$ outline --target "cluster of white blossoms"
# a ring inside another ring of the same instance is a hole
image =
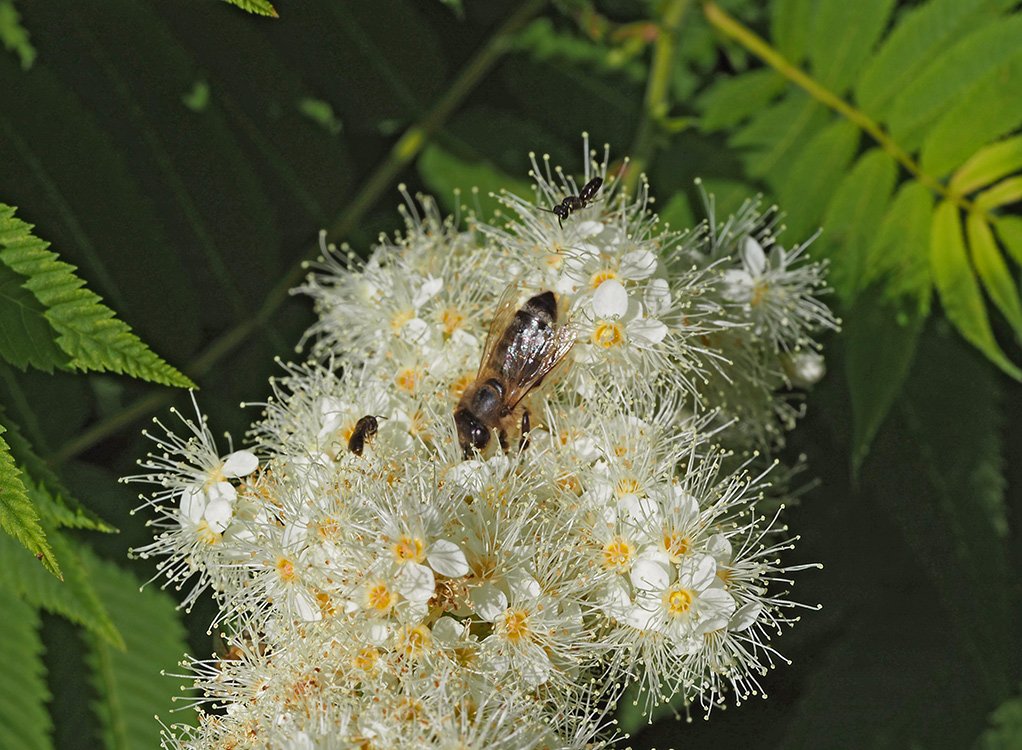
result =
[[[646,185],[631,199],[586,144],[582,184],[534,158],[535,201],[503,196],[508,218],[501,226],[442,219],[429,199],[407,200],[405,234],[381,241],[364,262],[331,246],[301,291],[312,296],[319,312],[308,362],[286,365],[243,449],[221,453],[204,418],[181,418],[186,435],[161,434],[138,479],[160,487],[145,499],[157,536],[139,555],[156,558],[168,583],[187,588],[186,605],[210,589],[221,608],[215,625],[226,646],[213,659],[189,661],[201,711],[198,725],[167,728],[165,748],[589,748],[617,740],[612,708],[630,684],[645,710],[664,701],[710,708],[732,693],[738,701],[760,692],[759,677],[779,659],[769,640],[796,617],[787,594],[795,568],[780,561],[794,541],[778,518],[786,490],[774,455],[798,413],[795,390],[821,377],[823,365],[812,336],[837,324],[819,300],[825,268],[774,240],[775,213],[750,202],[725,222],[714,218],[685,233],[662,226],[650,210]],[[574,344],[554,376],[527,396],[531,418],[529,438],[464,456],[452,414],[463,392],[475,381],[497,303],[508,294],[518,304],[546,289],[555,292],[559,319],[574,332]],[[594,201],[561,220],[548,210],[596,176],[605,181]]]

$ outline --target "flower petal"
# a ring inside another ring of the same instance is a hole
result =
[[[652,560],[640,557],[634,562],[630,572],[630,579],[634,587],[642,591],[659,591],[664,589],[669,585],[670,579],[669,571],[660,564]]]
[[[400,570],[395,577],[395,589],[411,602],[426,602],[432,597],[435,591],[435,581],[433,572],[429,567],[413,562],[407,562],[402,565]]]
[[[644,318],[630,321],[626,327],[626,333],[636,347],[653,346],[663,341],[668,332],[667,326],[660,321],[653,318]]]
[[[258,459],[255,454],[247,450],[242,450],[231,453],[227,456],[224,462],[222,469],[224,476],[233,478],[246,476],[254,471],[258,466]]]
[[[595,292],[592,301],[593,312],[599,318],[619,318],[627,312],[628,306],[628,296],[627,292],[621,283],[612,278],[601,283]]]
[[[753,277],[762,275],[766,267],[766,256],[762,245],[752,236],[746,237],[741,250],[741,259],[744,266]]]
[[[495,585],[488,583],[470,590],[470,597],[472,608],[479,617],[488,622],[492,622],[507,609],[508,603],[506,595]]]
[[[205,494],[200,485],[190,485],[182,490],[180,502],[180,510],[182,517],[194,523],[200,523],[207,503]]]
[[[625,254],[622,258],[619,269],[620,275],[626,279],[637,280],[648,278],[656,271],[657,265],[656,255],[647,250],[637,250]]]
[[[663,278],[653,279],[644,290],[643,300],[648,313],[652,317],[657,317],[669,307],[671,302],[671,294],[668,282]]]
[[[222,533],[230,523],[233,513],[233,507],[229,501],[222,499],[218,499],[212,501],[207,504],[203,515],[209,526],[216,533]]]
[[[209,503],[219,500],[223,500],[227,502],[232,503],[237,499],[237,492],[233,485],[228,482],[218,482],[211,485],[206,488],[206,496]]]
[[[470,569],[464,553],[458,545],[448,540],[437,540],[429,548],[426,554],[427,560],[434,571],[443,575],[453,578],[464,576],[468,574]]]
[[[424,281],[415,295],[412,301],[413,306],[417,309],[434,296],[443,288],[443,277],[439,278],[427,277]]]
[[[756,602],[750,602],[737,609],[737,610],[731,617],[727,625],[728,630],[737,632],[749,628],[758,618],[762,611],[762,606]]]

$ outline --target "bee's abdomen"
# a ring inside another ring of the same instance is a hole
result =
[[[518,313],[518,315],[525,313],[535,318],[548,326],[552,326],[556,322],[557,316],[557,308],[555,295],[550,291],[545,291],[528,299]]]

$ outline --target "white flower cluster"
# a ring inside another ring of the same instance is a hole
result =
[[[585,182],[600,176],[605,184],[593,202],[560,221],[548,209],[580,186],[533,159],[538,204],[507,195],[503,200],[514,218],[502,227],[442,220],[431,201],[407,202],[405,235],[377,246],[364,264],[331,248],[304,287],[319,309],[310,361],[286,367],[250,436],[250,449],[219,453],[205,419],[181,419],[189,434],[160,436],[138,479],[160,485],[145,502],[155,513],[156,539],[138,554],[156,557],[168,583],[192,586],[184,602],[211,588],[220,604],[224,654],[190,663],[203,710],[198,726],[167,729],[166,748],[584,748],[616,740],[611,710],[627,685],[638,684],[645,707],[668,700],[712,706],[732,691],[738,700],[759,692],[758,678],[777,658],[768,640],[793,618],[788,576],[778,557],[793,544],[775,511],[756,510],[777,464],[768,458],[792,420],[792,388],[823,374],[811,335],[836,323],[814,295],[820,291],[824,267],[776,244],[767,219],[750,203],[735,217],[679,234],[659,225],[644,189],[631,201],[586,144]],[[532,421],[527,441],[516,433],[505,451],[492,439],[485,452],[464,454],[451,414],[476,379],[499,299],[521,306],[532,294],[555,292],[560,324],[571,328],[574,345],[549,380],[525,395]]]

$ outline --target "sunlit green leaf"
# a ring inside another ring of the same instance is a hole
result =
[[[279,14],[269,0],[224,0],[227,2],[250,13],[260,15],[277,18]]]
[[[1022,169],[1022,136],[1014,136],[980,149],[972,156],[955,172],[948,186],[953,192],[965,195]]]
[[[867,0],[851,3],[844,0],[817,0],[813,5],[814,13],[809,42],[809,59],[814,77],[829,89],[841,94],[850,87],[887,25],[888,19],[895,5],[894,0]]]
[[[451,211],[461,210],[462,205],[478,212],[480,216],[488,217],[501,206],[490,194],[505,190],[528,200],[532,200],[533,192],[530,184],[509,177],[487,163],[466,161],[432,144],[424,149],[418,161],[418,168],[423,180],[439,202]],[[457,198],[456,191],[460,194]]]
[[[931,233],[930,257],[932,274],[946,315],[964,337],[1006,373],[1017,380],[1022,380],[1022,371],[1008,359],[993,336],[982,296],[968,259],[957,206],[945,200],[935,211]]]
[[[25,278],[25,285],[46,309],[46,318],[58,333],[57,343],[71,358],[71,366],[83,370],[109,370],[160,383],[182,387],[195,387],[189,379],[158,357],[122,322],[116,319],[112,310],[105,306],[97,295],[84,288],[84,281],[76,276],[74,267],[57,259],[57,254],[47,250],[48,244],[31,234],[32,226],[15,218],[13,208],[0,203],[0,261]]]
[[[977,208],[985,211],[1015,203],[1022,200],[1022,177],[1010,177],[985,190],[976,197],[975,202]]]
[[[777,48],[787,59],[796,64],[801,62],[806,55],[810,37],[810,29],[814,7],[814,0],[776,0],[770,3],[771,38]]]
[[[762,110],[785,89],[785,80],[771,69],[760,69],[730,78],[722,78],[703,95],[698,103],[703,114],[700,125],[703,129],[711,131],[731,127]]]
[[[1011,216],[998,217],[994,222],[994,226],[998,236],[1017,264],[1022,265],[1022,218]]]
[[[794,156],[801,152],[801,147],[809,137],[831,120],[828,112],[817,102],[801,92],[794,91],[780,102],[760,112],[730,139],[730,144],[743,153],[748,175],[759,178],[782,179]]]
[[[39,514],[29,498],[19,470],[15,465],[6,441],[0,436],[0,527],[29,551],[40,562],[32,561],[33,567],[44,568],[58,578],[61,578],[61,571],[50,542],[40,523]],[[0,435],[7,431],[0,424]]]
[[[967,237],[973,263],[987,293],[1001,312],[1016,331],[1016,335],[1022,340],[1022,304],[1015,281],[1002,257],[991,230],[986,220],[981,214],[969,212],[966,223]]]
[[[48,372],[68,365],[68,357],[55,344],[57,334],[45,317],[45,309],[30,291],[24,288],[24,278],[5,266],[0,265],[0,357],[22,370],[30,366]]]
[[[7,50],[17,55],[23,70],[31,69],[36,56],[36,51],[31,43],[29,33],[21,23],[21,19],[13,0],[0,0],[0,41]]]
[[[981,735],[974,746],[975,750],[1016,750],[1022,746],[1022,697],[1016,695],[1002,703],[991,715],[989,720],[991,725]]]

